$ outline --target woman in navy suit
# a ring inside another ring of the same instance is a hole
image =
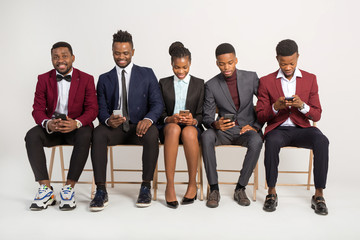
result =
[[[183,204],[192,204],[197,197],[196,176],[199,153],[199,137],[201,133],[202,112],[204,93],[204,80],[189,75],[191,60],[191,53],[181,42],[174,42],[169,49],[169,53],[171,56],[171,63],[174,75],[166,78],[160,79],[160,85],[165,106],[163,113],[158,123],[161,127],[160,134],[160,139],[164,144],[164,149],[165,167],[167,182],[165,195],[168,208],[177,208],[179,204],[176,197],[174,182],[174,176],[179,143],[183,144],[188,167],[189,179],[187,190],[181,202]]]

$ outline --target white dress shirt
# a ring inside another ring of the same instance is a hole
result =
[[[296,66],[293,77],[289,80],[287,79],[281,69],[280,68],[278,73],[277,78],[281,78],[281,84],[283,92],[285,97],[292,97],[296,92],[296,78],[299,77],[303,77],[300,71]],[[282,126],[296,126],[289,117],[285,122],[280,125]],[[310,108],[306,103],[304,103],[304,107],[301,111],[300,109],[298,110],[304,114],[305,114],[309,112]],[[272,107],[274,113],[276,114],[279,112],[274,109],[274,103]]]
[[[69,82],[63,79],[63,80],[57,82],[58,94],[57,105],[55,111],[55,112],[63,114],[68,115],[68,103],[69,93],[71,82]],[[72,76],[73,69],[71,71],[68,75]],[[58,75],[64,76],[56,71],[56,74]]]

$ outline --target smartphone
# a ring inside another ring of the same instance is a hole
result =
[[[294,97],[285,97],[285,100],[288,101],[293,101],[294,99]]]
[[[122,110],[113,110],[113,113],[114,115],[118,115],[122,116]]]
[[[180,110],[179,115],[182,116],[188,116],[190,113],[190,111],[188,110]]]
[[[234,118],[234,114],[225,114],[224,117],[224,119],[229,119],[232,123],[235,119]]]
[[[64,114],[58,113],[55,113],[54,115],[56,120],[57,119],[66,120],[66,115]]]

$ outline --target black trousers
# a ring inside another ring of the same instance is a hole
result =
[[[43,147],[50,147],[58,145],[72,145],[74,146],[70,161],[70,164],[67,179],[75,181],[78,181],[88,158],[93,129],[89,126],[85,126],[68,133],[63,133],[55,132],[51,134],[48,134],[45,129],[38,125],[28,131],[25,137],[26,147],[29,161],[35,176],[35,181],[45,180],[49,180],[48,172],[47,170],[45,153]]]
[[[326,136],[316,127],[305,128],[297,127],[285,127],[279,126],[268,133],[265,137],[265,166],[267,183],[269,187],[275,187],[278,175],[279,155],[281,147],[290,146],[299,147],[309,149],[313,149],[314,157],[314,166],[313,170],[314,176],[314,182],[315,188],[320,188],[324,189],[326,185],[329,158],[328,154],[329,142]]]
[[[107,154],[107,146],[111,146],[123,144],[128,145],[134,144],[135,145],[143,145],[142,164],[143,171],[142,178],[143,181],[150,181],[152,180],[158,157],[159,151],[158,134],[159,136],[158,130],[153,124],[142,138],[136,135],[136,124],[130,124],[130,129],[127,133],[122,130],[122,126],[115,128],[108,127],[104,125],[100,125],[94,129],[93,138],[93,142],[91,151],[91,155],[94,173],[95,181],[96,184],[102,184],[106,182]]]

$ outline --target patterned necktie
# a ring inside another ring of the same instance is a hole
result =
[[[122,124],[124,133],[129,131],[129,121],[128,112],[127,95],[126,87],[125,74],[125,70],[122,70],[122,103],[123,117],[126,117],[126,121]]]
[[[58,82],[64,79],[65,80],[69,82],[71,82],[71,75],[61,76],[63,75],[57,74],[56,77],[56,79]]]

